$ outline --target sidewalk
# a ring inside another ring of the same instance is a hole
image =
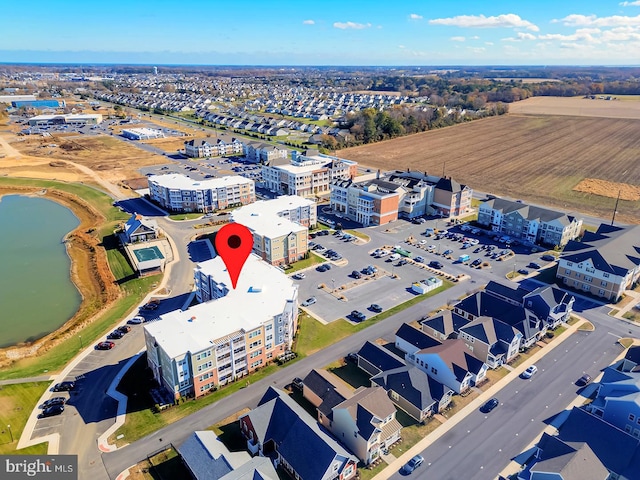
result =
[[[447,420],[444,424],[439,427],[412,447],[401,456],[387,466],[384,470],[374,477],[375,480],[386,480],[396,473],[409,459],[418,454],[428,447],[438,439],[447,433],[468,415],[472,412],[476,410],[489,399],[497,395],[498,392],[510,382],[517,379],[520,375],[530,364],[534,364],[576,332],[579,326],[584,319],[578,316],[579,321],[568,327],[566,331],[564,332],[544,348],[535,353],[525,362],[516,367],[481,395],[472,401],[455,415]]]
[[[51,381],[56,376],[51,375],[49,376],[43,376],[23,378],[10,379],[4,380],[0,380],[0,386],[6,385],[26,383]]]
[[[626,296],[631,297],[632,300],[628,302],[625,306],[621,308],[615,304],[609,304],[606,306],[613,310],[617,310],[617,313],[610,316],[624,321],[634,323],[634,322],[628,319],[624,318],[624,314],[628,312],[633,310],[636,305],[640,302],[640,293],[633,290],[626,290],[625,293]]]

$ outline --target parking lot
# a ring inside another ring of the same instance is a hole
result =
[[[305,278],[297,281],[300,285],[299,295],[300,303],[314,296],[317,302],[305,308],[313,315],[322,321],[329,322],[341,318],[348,318],[353,309],[363,312],[368,318],[376,314],[368,308],[373,303],[377,303],[385,310],[413,298],[415,294],[410,289],[413,282],[434,276],[437,270],[428,266],[430,262],[441,262],[441,271],[455,278],[463,275],[471,290],[493,279],[504,279],[506,275],[526,266],[531,262],[537,262],[543,268],[551,262],[541,260],[542,253],[531,253],[532,248],[494,240],[491,232],[480,231],[473,233],[460,226],[447,226],[445,220],[433,219],[417,225],[402,219],[388,225],[360,229],[372,239],[367,243],[346,241],[333,235],[319,236],[310,241],[325,248],[314,252],[319,254],[327,250],[334,250],[343,258],[336,262],[331,262],[332,268],[324,272],[311,268],[304,271]],[[403,262],[404,257],[392,259],[391,253],[377,259],[372,253],[385,247],[389,250],[398,245],[411,255]],[[361,275],[360,280],[352,277],[353,270],[361,271],[369,265],[376,267],[378,271],[375,275]],[[427,229],[450,231],[450,236],[423,235]],[[492,258],[492,254],[507,250],[512,253],[502,256],[503,260]],[[461,255],[469,255],[469,260],[463,263],[458,260]],[[472,267],[473,260],[480,260],[481,268]],[[322,284],[326,285],[324,289],[318,288]]]
[[[191,159],[181,156],[175,156],[176,162],[167,164],[143,167],[138,170],[144,175],[183,174],[197,181],[221,177],[228,175],[240,175],[260,183],[262,177],[261,170],[261,166],[249,162],[242,157],[218,157],[195,159]]]

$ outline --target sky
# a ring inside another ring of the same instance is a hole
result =
[[[603,0],[457,0],[384,2],[380,0],[258,0],[112,0],[108,2],[31,0],[25,3],[5,0],[1,9],[3,20],[0,32],[0,62],[101,63],[235,65],[613,65],[640,65],[640,0],[615,1]]]

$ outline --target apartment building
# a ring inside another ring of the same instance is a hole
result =
[[[282,265],[291,263],[304,258],[308,250],[308,226],[316,224],[316,205],[313,201],[294,196],[284,196],[273,200],[261,201],[240,208],[232,212],[232,221],[240,223],[250,229],[253,234],[253,252],[267,262],[273,265]]]
[[[289,150],[281,147],[260,142],[248,142],[243,147],[243,152],[247,159],[256,163],[270,163],[279,159],[287,159],[289,155]]]
[[[400,217],[409,219],[433,214],[456,215],[470,210],[472,190],[467,186],[451,187],[456,183],[448,179],[443,182],[442,178],[415,171],[395,171],[381,178],[379,171],[375,179],[362,181],[348,180],[336,180],[331,183],[330,205],[332,209],[365,226],[385,224]]]
[[[291,348],[293,336],[297,328],[298,304],[298,287],[278,268],[268,265],[255,255],[250,255],[243,268],[236,289],[232,289],[230,279],[224,263],[219,256],[197,265],[194,272],[196,296],[201,303],[186,310],[177,310],[161,315],[160,320],[144,325],[144,331],[148,364],[156,380],[177,398],[187,396],[202,396],[218,386],[243,376],[263,366]]]
[[[262,171],[265,187],[271,191],[283,195],[296,195],[306,197],[316,195],[328,194],[330,190],[330,184],[333,180],[353,178],[357,172],[357,163],[349,160],[307,151],[305,155],[293,151],[291,162],[277,161],[263,166]]]
[[[582,219],[556,211],[499,198],[495,198],[482,203],[478,210],[478,223],[492,230],[529,243],[538,243],[553,246],[563,246],[580,235],[582,227]]]
[[[244,145],[238,139],[234,138],[229,143],[221,139],[201,138],[199,139],[192,139],[184,142],[185,151],[185,155],[192,158],[199,158],[226,155],[233,155],[242,154]]]
[[[621,297],[625,290],[631,288],[640,281],[640,226],[621,227],[601,224],[596,232],[586,231],[581,242],[569,241],[565,247],[563,254],[558,262],[557,276],[565,285],[614,302]]]
[[[343,214],[348,218],[358,222],[364,226],[375,225],[383,225],[398,219],[398,207],[403,188],[395,183],[377,179],[360,183],[350,180],[336,180],[331,183],[330,205],[333,210]]]
[[[151,199],[165,209],[171,212],[201,212],[205,213],[236,206],[246,205],[255,202],[255,184],[253,180],[240,176],[229,176],[199,181],[194,180],[187,176],[180,174],[171,174],[167,175],[155,175],[148,177],[148,182]]]
[[[435,185],[434,196],[432,204],[434,213],[446,218],[463,215],[471,211],[472,190],[469,186],[461,184],[449,177],[441,177]]]

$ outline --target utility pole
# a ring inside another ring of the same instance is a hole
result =
[[[11,442],[12,444],[14,441],[14,439],[12,434],[11,425],[8,424],[7,427],[10,434]]]
[[[613,226],[615,218],[617,212],[618,204],[620,199],[621,191],[619,190],[614,209],[611,224],[611,226]]]

